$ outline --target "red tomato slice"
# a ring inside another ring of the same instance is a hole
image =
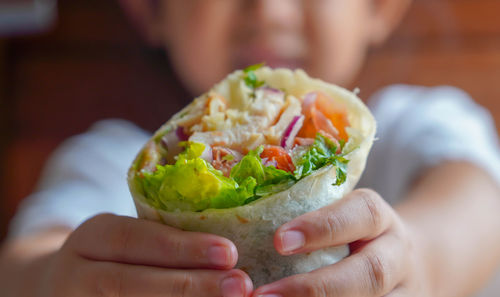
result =
[[[290,155],[288,154],[284,148],[277,146],[266,146],[260,156],[262,159],[266,158],[267,160],[276,162],[276,168],[289,172],[294,172],[295,168]]]

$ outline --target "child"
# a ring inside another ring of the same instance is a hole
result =
[[[494,127],[487,113],[460,91],[446,87],[431,89],[407,86],[394,86],[382,91],[369,102],[378,121],[378,141],[372,151],[361,185],[373,188],[355,190],[338,203],[299,217],[279,228],[275,236],[275,248],[283,255],[308,252],[328,246],[350,244],[352,255],[338,263],[306,274],[292,276],[255,289],[245,272],[234,269],[238,252],[230,241],[214,235],[181,231],[155,223],[111,214],[94,215],[104,211],[133,216],[134,208],[125,183],[125,172],[132,159],[149,135],[126,121],[101,121],[87,133],[72,139],[60,148],[48,164],[38,191],[26,200],[12,224],[11,233],[0,259],[0,287],[3,296],[225,296],[293,297],[298,296],[468,296],[479,289],[492,274],[500,261],[500,188],[500,159]],[[123,6],[153,44],[165,46],[180,78],[194,94],[203,92],[233,69],[263,61],[274,67],[304,68],[310,75],[341,85],[348,84],[360,68],[366,51],[371,46],[384,41],[402,16],[410,0],[234,0],[144,1],[122,0]]]

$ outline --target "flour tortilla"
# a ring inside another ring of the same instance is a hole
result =
[[[349,160],[346,181],[339,186],[334,186],[336,179],[336,168],[331,165],[322,168],[302,179],[285,191],[269,196],[261,198],[246,205],[227,209],[208,209],[201,212],[182,211],[178,212],[168,212],[156,209],[149,205],[141,190],[134,180],[137,168],[138,156],[130,169],[128,176],[129,187],[135,203],[139,217],[156,221],[184,230],[213,233],[230,239],[237,247],[239,258],[236,267],[248,273],[256,287],[294,274],[303,273],[337,262],[349,254],[348,246],[333,247],[306,254],[282,256],[277,253],[273,245],[274,232],[280,226],[298,216],[334,203],[352,190],[363,172],[367,156],[372,145],[376,128],[375,120],[368,109],[355,94],[344,89],[310,77],[302,70],[294,70],[263,68],[254,71],[258,78],[270,86],[300,98],[309,92],[320,91],[346,107],[350,126],[347,130],[349,140],[346,145],[346,151],[353,150],[345,157]],[[210,90],[228,99],[231,107],[243,110],[252,102],[246,96],[250,90],[242,81],[243,71],[236,71]],[[176,126],[175,124],[206,100],[205,93],[174,116],[156,132],[155,137]]]

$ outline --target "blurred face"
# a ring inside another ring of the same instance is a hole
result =
[[[161,20],[159,24],[161,39],[165,44],[177,73],[193,93],[202,93],[234,69],[243,68],[252,64],[263,62],[272,67],[303,68],[312,76],[342,85],[349,84],[359,69],[369,42],[369,20],[371,16],[372,0],[164,0],[160,5]]]

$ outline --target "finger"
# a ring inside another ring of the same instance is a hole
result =
[[[212,297],[241,297],[250,296],[253,287],[250,278],[241,270],[222,271],[218,270],[178,270],[108,262],[87,261],[87,264],[82,266],[77,277],[79,288],[86,293],[82,296],[109,296],[132,297],[176,297],[180,296],[187,297],[197,297],[201,296]]]
[[[405,256],[405,247],[399,243],[399,238],[391,233],[383,235],[369,244],[359,252],[350,256],[335,264],[304,274],[289,277],[259,288],[252,295],[262,297],[267,295],[274,296],[299,297],[306,296],[310,297],[323,296],[348,297],[354,296],[365,297],[382,296],[390,292],[404,279],[408,262]]]
[[[233,243],[227,239],[215,235],[202,233],[182,231],[159,223],[127,217],[106,214],[97,216],[87,221],[71,235],[66,244],[83,257],[96,260],[176,268],[211,268],[228,269],[234,267],[237,261],[237,251]]]
[[[308,252],[327,247],[347,244],[354,241],[372,239],[380,235],[390,226],[394,216],[392,209],[387,204],[376,192],[366,189],[360,189],[352,192],[338,202],[315,211],[304,214],[285,224],[276,231],[274,238],[275,247],[278,252],[285,255]]]

